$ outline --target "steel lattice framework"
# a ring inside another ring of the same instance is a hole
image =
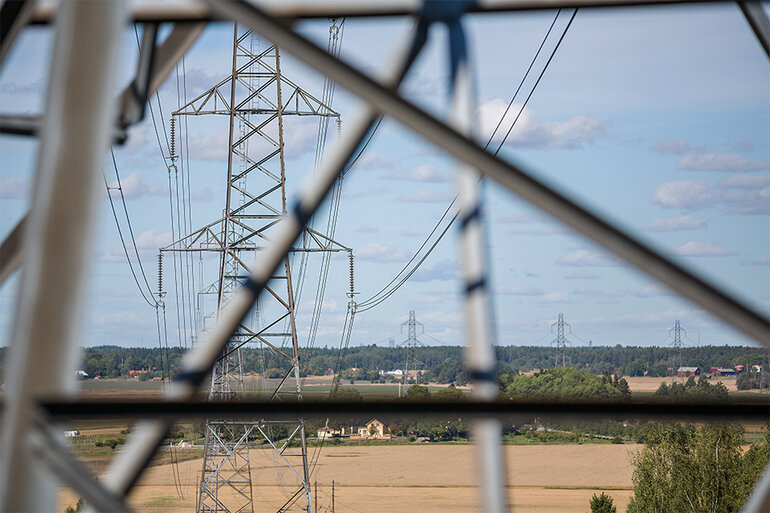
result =
[[[174,116],[222,115],[229,119],[227,183],[224,217],[176,241],[162,250],[187,252],[214,251],[221,255],[218,280],[202,292],[216,292],[218,312],[229,302],[241,282],[248,278],[255,252],[263,250],[278,222],[286,216],[286,191],[287,173],[285,163],[284,116],[318,116],[339,118],[339,114],[281,74],[280,53],[276,46],[264,43],[255,33],[236,24],[233,33],[232,74],[175,111]],[[298,482],[288,500],[278,510],[285,511],[297,508],[298,499],[305,498],[301,510],[311,511],[311,501],[304,420],[238,422],[216,419],[207,421],[202,472],[197,507],[198,512],[245,512],[254,510],[249,449],[249,438],[263,437],[276,452],[275,459],[285,465]],[[295,289],[289,253],[266,287],[266,303],[262,305],[261,326],[251,316],[240,323],[212,369],[209,400],[244,400],[244,385],[240,348],[249,343],[261,343],[289,362],[289,369],[273,390],[264,391],[270,400],[301,401],[300,350],[296,321]],[[303,251],[350,251],[322,234],[307,228]],[[279,449],[271,433],[276,426],[288,428],[290,435]],[[297,439],[300,448],[288,453],[284,448]]]
[[[490,155],[470,135],[474,96],[461,19],[468,13],[541,9],[682,3],[664,0],[489,0],[482,2],[395,0],[389,3],[304,1],[269,4],[264,10],[241,0],[210,1],[195,5],[163,4],[129,10],[126,1],[100,2],[72,0],[56,7],[56,41],[44,117],[0,118],[0,132],[40,136],[37,176],[31,211],[0,247],[0,276],[5,277],[24,263],[9,363],[3,431],[4,455],[0,477],[0,510],[47,511],[53,508],[58,482],[69,484],[98,511],[128,511],[125,499],[178,416],[197,415],[196,407],[209,418],[220,413],[240,418],[295,416],[313,411],[348,412],[352,406],[336,403],[319,405],[231,402],[190,403],[283,262],[379,115],[386,114],[456,158],[459,165],[462,232],[461,241],[469,345],[468,363],[478,399],[462,407],[477,418],[474,428],[480,459],[479,481],[483,511],[505,511],[499,423],[492,418],[509,407],[531,412],[562,409],[571,415],[607,415],[617,406],[608,404],[497,404],[492,401],[494,357],[488,302],[483,233],[477,188],[479,174],[495,181],[762,344],[770,347],[770,320],[601,217],[536,179],[522,164]],[[94,405],[71,400],[82,303],[85,291],[82,281],[88,261],[99,176],[108,144],[125,139],[125,128],[141,119],[148,94],[156,90],[208,21],[236,20],[359,96],[365,103],[341,140],[299,196],[276,222],[269,242],[250,268],[248,277],[220,310],[217,322],[185,358],[181,376],[171,384],[164,403],[152,405],[115,402]],[[304,17],[387,16],[410,15],[419,19],[416,29],[382,77],[375,80],[299,35],[290,27],[293,19]],[[66,449],[49,420],[71,418],[77,414],[144,415],[126,449],[114,460],[105,478],[98,483]],[[446,24],[450,31],[454,120],[443,122],[397,95],[398,86],[423,46],[432,23]],[[122,93],[119,113],[113,98],[120,34],[128,17],[151,26],[163,21],[176,23],[171,33],[159,47],[153,37],[145,37],[134,82]],[[677,406],[628,404],[620,408],[625,415],[718,416],[741,414],[767,419],[768,405]],[[47,23],[53,16],[49,9],[34,10],[33,1],[5,2],[0,10],[0,58],[4,58],[16,35],[30,22]],[[738,2],[766,53],[770,56],[770,21],[759,3]],[[770,510],[770,473],[768,469],[743,511],[753,513]],[[355,411],[400,411],[420,415],[423,405],[356,404]],[[67,244],[61,244],[60,223],[67,222]]]

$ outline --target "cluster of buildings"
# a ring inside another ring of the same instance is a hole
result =
[[[344,437],[352,439],[385,440],[390,440],[391,435],[383,423],[377,419],[372,419],[363,426],[358,426],[347,428],[343,427],[338,429],[327,427],[322,427],[317,430],[317,437],[322,440],[335,437]]]
[[[710,367],[707,373],[711,376],[717,377],[724,376],[735,376],[740,373],[745,371],[745,367],[742,365],[736,365],[734,368]],[[698,367],[683,367],[685,366],[677,368],[677,376],[682,377],[699,376],[703,374],[703,371]],[[762,365],[752,365],[751,371],[756,372],[762,372]]]

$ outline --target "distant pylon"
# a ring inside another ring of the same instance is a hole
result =
[[[406,350],[405,367],[403,372],[402,381],[399,388],[399,397],[403,397],[406,393],[408,386],[408,374],[411,363],[413,369],[416,370],[417,365],[416,348],[419,343],[417,336],[417,331],[418,325],[424,332],[424,325],[416,320],[415,313],[412,309],[409,315],[409,320],[401,324],[403,334],[405,326],[407,329],[407,339],[404,343]]]
[[[559,367],[559,360],[561,360],[561,366],[566,368],[566,349],[568,342],[565,335],[565,326],[570,326],[570,324],[565,322],[563,314],[559,312],[557,321],[551,325],[552,331],[555,325],[557,328],[557,337],[551,342],[556,348],[556,366]]]
[[[672,360],[672,378],[677,375],[678,368],[681,368],[683,359],[682,354],[683,341],[682,343],[681,333],[687,331],[681,327],[679,320],[676,320],[673,328],[669,329],[669,334],[673,333],[673,340],[670,345],[673,349]],[[678,361],[678,366],[676,365]]]

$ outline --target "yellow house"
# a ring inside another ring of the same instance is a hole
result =
[[[336,429],[328,427],[322,427],[317,430],[317,437],[322,440],[336,436],[345,436],[345,428],[340,429]]]
[[[365,438],[386,439],[390,439],[390,434],[386,432],[385,424],[377,419],[372,419],[364,426],[356,427],[357,438]]]

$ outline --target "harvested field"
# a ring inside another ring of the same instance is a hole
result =
[[[339,512],[382,513],[401,510],[434,513],[449,511],[477,511],[476,470],[473,447],[466,445],[414,445],[410,446],[349,446],[324,448],[313,475],[319,486],[319,512],[330,507],[331,480],[335,481],[335,502]],[[509,498],[515,511],[560,512],[585,513],[591,494],[604,491],[614,497],[620,511],[624,510],[631,494],[631,455],[640,449],[640,445],[542,445],[538,446],[504,446],[508,466]],[[188,512],[194,510],[195,492],[201,461],[197,459],[179,464],[185,499],[177,498],[171,467],[167,465],[150,468],[129,501],[139,511],[166,513]],[[255,449],[250,452],[256,510],[275,510],[286,499],[285,491],[276,484],[276,473],[269,450]],[[62,495],[61,510],[77,501],[70,491]],[[288,474],[283,472],[282,477],[286,483],[290,482]]]
[[[655,392],[663,381],[669,386],[672,381],[672,377],[625,377],[632,392]],[[713,385],[720,382],[724,384],[730,392],[737,392],[736,377],[713,377],[708,380]],[[678,377],[673,379],[680,383],[685,383],[688,378]]]

